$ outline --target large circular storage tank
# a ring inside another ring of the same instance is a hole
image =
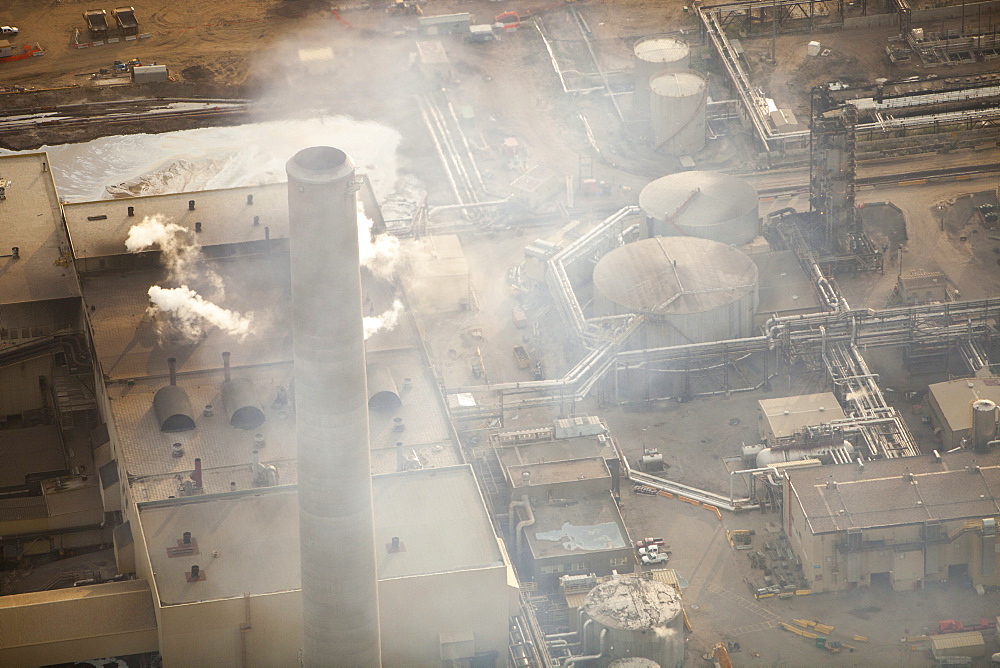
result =
[[[639,205],[651,223],[651,234],[659,236],[687,235],[710,239],[724,243],[740,245],[749,242],[759,234],[758,193],[749,183],[738,177],[708,171],[688,171],[665,176],[650,183],[639,194]]]
[[[670,155],[681,156],[694,154],[703,149],[706,141],[706,126],[707,80],[695,73],[688,71],[664,71],[653,75],[649,80],[650,98],[650,117],[654,140],[654,147]]]
[[[593,278],[595,312],[599,317],[636,313],[646,315],[646,321],[633,340],[632,348],[650,348],[746,337],[752,333],[754,316],[758,302],[758,270],[751,258],[738,249],[715,241],[693,237],[656,237],[627,244],[608,253],[595,266]]]
[[[648,117],[650,93],[649,88],[650,79],[659,72],[672,69],[687,70],[690,62],[690,49],[687,44],[671,37],[656,36],[640,40],[633,46],[634,60],[634,80],[633,111]]]
[[[636,577],[618,577],[597,586],[588,594],[583,604],[583,627],[581,652],[585,655],[603,654],[593,665],[607,667],[615,660],[628,657],[640,657],[651,660],[666,668],[683,666],[685,653],[681,602],[678,594],[671,586],[655,580]]]

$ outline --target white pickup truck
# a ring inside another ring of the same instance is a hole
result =
[[[15,36],[19,33],[19,29],[17,27],[7,26],[0,26],[0,37],[6,38]]]

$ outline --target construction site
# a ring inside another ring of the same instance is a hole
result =
[[[1000,658],[1000,547],[1000,201],[1000,3],[753,0],[738,2],[404,0],[362,5],[310,0],[205,3],[134,0],[134,6],[1,2],[0,80],[0,665],[625,666],[989,665]]]

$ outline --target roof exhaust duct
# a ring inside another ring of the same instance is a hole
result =
[[[230,361],[231,353],[223,351],[224,379],[221,393],[224,407],[231,426],[246,430],[257,429],[265,422],[266,418],[257,399],[256,390],[251,380],[244,378],[231,379]]]
[[[310,147],[299,152],[287,162],[295,385],[303,624],[303,666],[381,665],[366,376],[354,164],[344,152],[332,147]]]
[[[161,432],[168,433],[174,433],[187,431],[195,429],[195,424],[188,396],[184,389],[176,385],[176,357],[168,358],[169,385],[160,388],[155,394],[153,400],[154,411]]]

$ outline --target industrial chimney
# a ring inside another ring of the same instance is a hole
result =
[[[303,662],[305,666],[336,665],[377,666],[381,664],[369,441],[369,430],[354,165],[346,153],[331,147],[310,147],[299,152],[287,162],[294,355],[303,622]]]

